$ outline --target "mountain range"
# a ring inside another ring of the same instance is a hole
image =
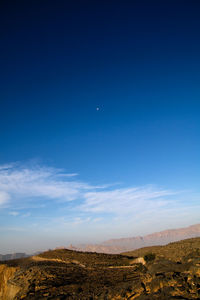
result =
[[[111,239],[99,244],[83,244],[75,246],[71,245],[62,247],[58,247],[55,249],[66,249],[78,251],[91,252],[103,253],[112,254],[118,254],[127,251],[138,249],[144,247],[158,245],[165,245],[171,242],[174,242],[190,238],[200,237],[200,224],[196,224],[191,226],[183,228],[166,230],[159,232],[153,233],[148,235],[142,236],[131,237],[127,238]],[[4,255],[0,254],[0,261],[10,260],[20,258],[24,258],[30,256],[25,253],[15,253],[11,254],[6,254]],[[38,252],[33,255],[40,253]]]
[[[0,261],[12,260],[13,259],[24,258],[28,256],[26,253],[14,253],[10,254],[6,254],[4,255],[0,254]]]
[[[111,239],[99,244],[90,244],[74,246],[70,245],[67,249],[82,251],[91,252],[114,254],[118,254],[122,252],[128,251],[144,247],[158,245],[165,245],[171,242],[174,242],[190,238],[196,237],[200,237],[200,224],[196,224],[191,226],[183,228],[165,230],[160,232],[153,233],[148,235],[142,236],[131,237],[127,238]]]

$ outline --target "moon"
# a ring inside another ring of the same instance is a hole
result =
[[[101,109],[98,107],[96,107],[96,110],[99,111]]]

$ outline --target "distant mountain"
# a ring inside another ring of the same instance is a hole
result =
[[[173,229],[163,231],[151,234],[145,236],[141,236],[126,238],[115,239],[111,239],[100,244],[93,244],[81,245],[77,247],[72,246],[72,245],[67,248],[69,249],[83,251],[103,253],[111,253],[115,254],[136,249],[148,246],[161,245],[165,245],[171,242],[179,241],[185,239],[196,237],[200,237],[200,224],[196,224],[185,228]]]
[[[14,253],[12,254],[6,254],[4,255],[0,254],[0,261],[4,261],[9,260],[23,258],[30,256],[25,253]]]
[[[111,239],[99,244],[83,244],[76,246],[71,245],[67,247],[58,247],[55,249],[68,249],[77,251],[92,252],[112,254],[116,254],[137,249],[144,247],[152,246],[157,245],[165,245],[169,243],[178,241],[190,238],[200,237],[200,224],[196,224],[185,228],[173,229],[158,232],[144,236],[140,236],[127,238]],[[15,259],[24,258],[30,256],[32,256],[25,253],[15,253],[11,254],[6,254],[4,255],[0,254],[0,261],[10,260]],[[31,255],[36,255],[42,252],[40,251]]]
[[[17,259],[29,257],[33,255],[37,255],[41,253],[41,251],[38,251],[31,254],[21,253],[3,254],[5,255],[0,254],[0,261],[12,260]]]

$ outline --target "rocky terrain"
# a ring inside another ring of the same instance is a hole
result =
[[[135,299],[139,300],[156,299],[200,299],[200,237],[186,240],[159,247],[148,247],[120,255],[115,255],[81,252],[64,249],[48,251],[35,256],[16,260],[5,261],[0,263],[0,300],[25,299],[115,299]]]
[[[67,248],[69,249],[82,251],[86,251],[102,253],[115,253],[115,254],[123,252],[148,246],[159,245],[165,245],[169,243],[185,239],[196,237],[200,237],[200,224],[196,224],[185,228],[174,229],[158,232],[144,236],[140,236],[127,238],[113,239],[106,241],[100,244],[93,244],[81,245],[76,247],[71,245]]]

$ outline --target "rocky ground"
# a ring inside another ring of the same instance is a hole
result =
[[[200,299],[200,238],[196,238],[166,245],[168,246],[145,248],[121,255],[114,255],[79,252],[64,249],[45,252],[37,256],[4,262],[0,263],[0,299],[4,300],[19,299],[109,299],[136,299],[141,300],[150,299]],[[145,263],[142,257],[151,252],[155,253],[155,259],[150,260]]]

